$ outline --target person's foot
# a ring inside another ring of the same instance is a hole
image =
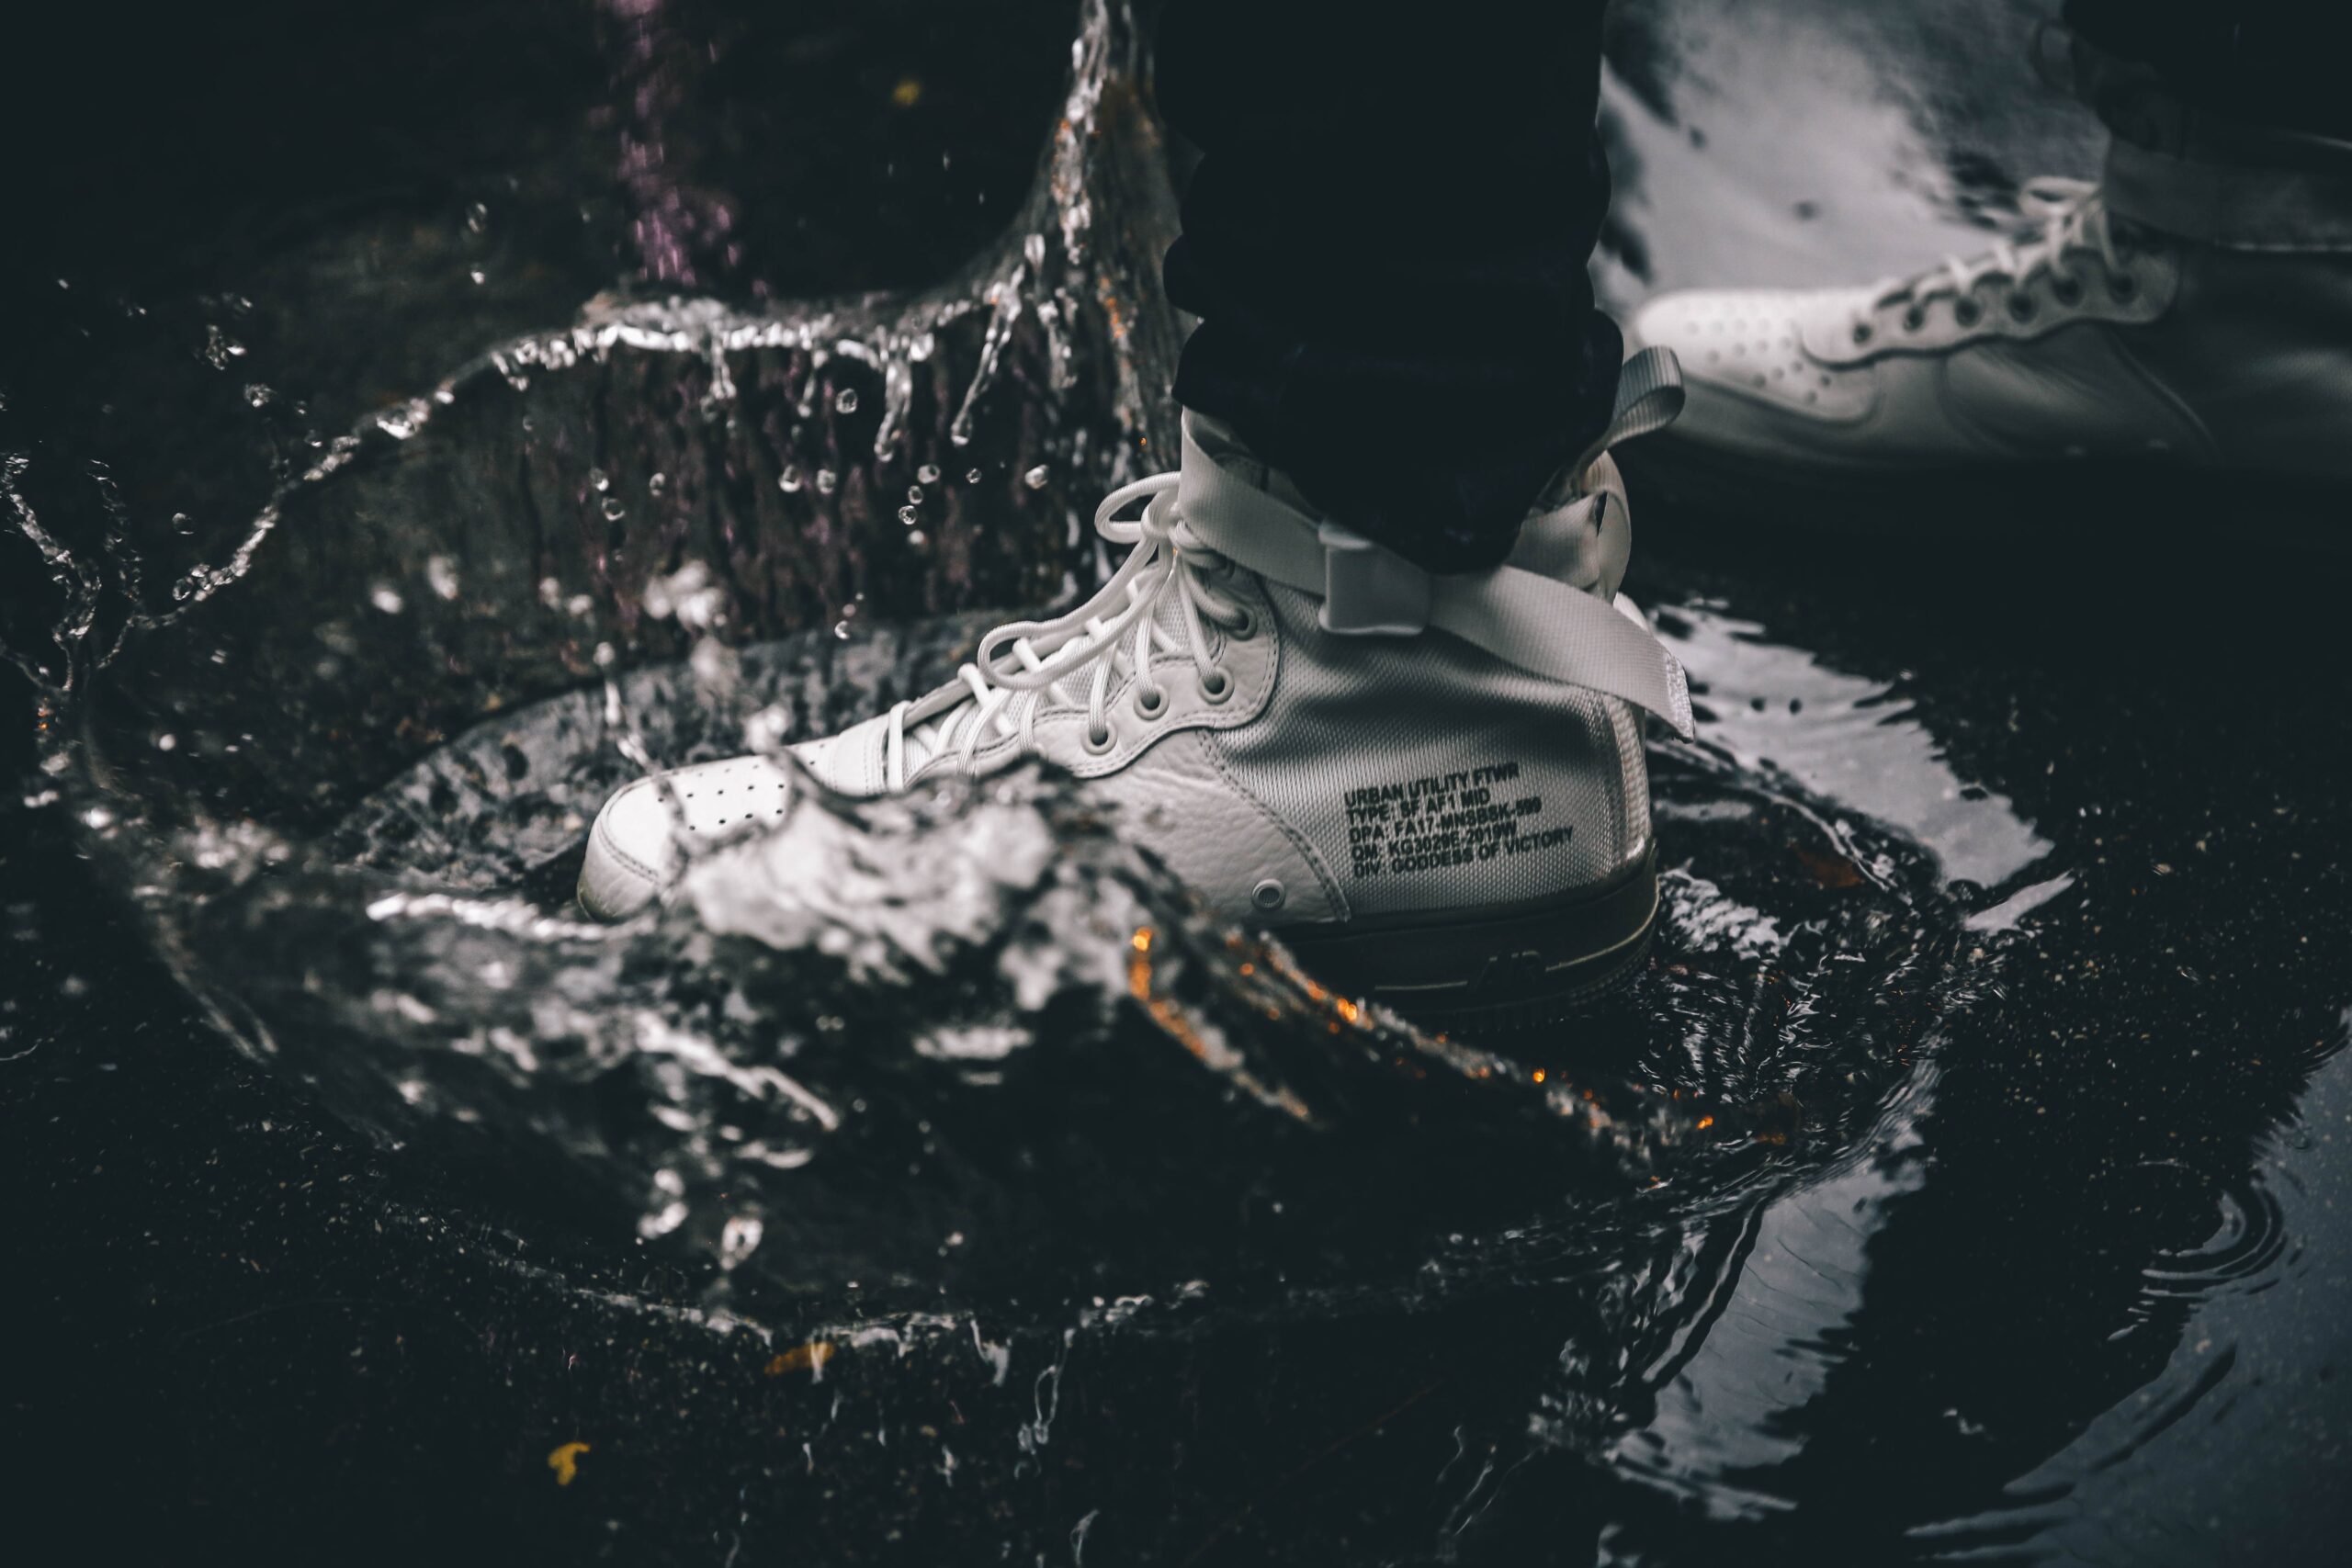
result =
[[[1132,552],[1101,593],[1068,615],[999,627],[950,686],[792,751],[808,773],[837,793],[869,796],[1037,756],[1059,764],[1224,916],[1278,929],[1310,968],[1337,987],[1434,1021],[1492,1026],[1541,1021],[1624,976],[1644,953],[1658,902],[1638,705],[1688,734],[1690,711],[1679,666],[1618,589],[1629,551],[1629,517],[1614,465],[1598,446],[1530,520],[1509,564],[1488,574],[1432,579],[1385,549],[1318,521],[1288,484],[1208,420],[1187,419],[1182,470],[1126,486],[1103,502],[1097,529]],[[686,768],[618,791],[594,822],[578,893],[588,912],[613,920],[642,910],[681,876],[692,849],[789,816],[797,784],[790,763],[757,756]],[[1631,365],[1612,437],[1649,428],[1680,399],[1670,359],[1660,354]]]
[[[2352,475],[2352,255],[2194,243],[2112,215],[2100,187],[2054,179],[2030,186],[2025,204],[2040,224],[2030,238],[1896,282],[1828,290],[1698,289],[1661,294],[1634,313],[1628,342],[1674,349],[1690,386],[1687,411],[1645,467],[1674,489],[1707,492],[1759,479],[1822,491],[1928,499],[1922,479],[1964,473],[2010,485],[2029,472],[2087,468],[2102,476],[2154,463],[2327,486]]]

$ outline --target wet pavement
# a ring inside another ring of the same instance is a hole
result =
[[[561,897],[594,801],[642,768],[814,732],[938,677],[989,615],[1098,570],[1077,524],[1104,483],[1152,468],[1170,333],[1144,273],[1167,202],[1121,13],[1034,5],[983,20],[917,5],[749,12],[616,0],[593,14],[526,6],[405,15],[370,42],[402,89],[338,90],[288,31],[150,40],[121,73],[162,125],[117,203],[78,189],[118,147],[67,72],[33,106],[82,135],[16,190],[18,215],[89,214],[13,257],[0,627],[17,660],[21,784],[0,813],[8,954],[0,997],[0,1189],[9,1195],[0,1500],[80,1536],[80,1553],[751,1562],[2332,1562],[2342,1526],[2352,1149],[2346,854],[2335,815],[2347,710],[2330,559],[2259,549],[2260,516],[2130,517],[2075,503],[2029,535],[1890,515],[1878,534],[1810,533],[1783,508],[1689,515],[1643,501],[1634,589],[1691,668],[1701,740],[1652,745],[1670,928],[1626,998],[1506,1060],[1354,1013],[1248,938],[1215,929],[1049,779],[811,818],[816,838],[706,866],[677,910],[615,936],[579,926]],[[2029,175],[2091,168],[2091,129],[2026,69],[2029,6],[1629,6],[1616,22],[1605,105],[1622,190],[1601,276],[1614,302],[1681,283],[1871,277],[1966,249]],[[863,923],[808,867],[856,863],[922,918]]]

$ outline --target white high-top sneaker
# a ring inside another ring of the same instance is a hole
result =
[[[1459,1028],[1542,1022],[1625,976],[1645,953],[1658,902],[1639,707],[1689,735],[1690,709],[1680,667],[1619,589],[1631,543],[1624,490],[1604,446],[1669,420],[1682,395],[1670,356],[1654,353],[1629,365],[1615,422],[1528,522],[1508,564],[1480,575],[1431,577],[1385,548],[1319,520],[1288,483],[1209,420],[1187,418],[1181,469],[1123,487],[1101,505],[1097,531],[1132,551],[1097,596],[1066,615],[999,627],[949,686],[793,752],[818,782],[850,796],[896,792],[953,773],[985,773],[1032,755],[1060,764],[1116,811],[1119,823],[1226,917],[1274,929],[1334,988]],[[679,876],[693,847],[788,815],[797,785],[788,763],[756,756],[692,767],[624,787],[595,819],[579,891],[584,908],[609,920],[642,910]]]
[[[1663,481],[1699,492],[1758,479],[1816,492],[1920,501],[1943,491],[1929,477],[1993,479],[2016,501],[2032,492],[2018,479],[2083,468],[2108,480],[2124,469],[2202,470],[2331,494],[2352,473],[2352,148],[2334,149],[2335,174],[2284,170],[2255,162],[2285,157],[2270,135],[2262,148],[2207,149],[2182,159],[2117,144],[2102,186],[2048,179],[2028,188],[2025,206],[2040,221],[2031,238],[1897,282],[1827,290],[1698,289],[1659,295],[1634,315],[1628,342],[1673,348],[1690,384],[1686,413],[1647,457]]]

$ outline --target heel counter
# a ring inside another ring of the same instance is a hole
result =
[[[1622,786],[1620,797],[1623,805],[1623,818],[1620,825],[1620,863],[1629,864],[1647,855],[1655,834],[1645,743],[1645,716],[1627,704],[1609,698],[1604,702],[1617,746]]]

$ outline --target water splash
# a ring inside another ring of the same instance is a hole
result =
[[[94,846],[137,896],[166,956],[233,1036],[379,1136],[471,1158],[518,1146],[731,1288],[934,1290],[1057,1261],[1135,1280],[1284,1273],[1306,1235],[1347,1235],[1352,1273],[1419,1269],[1432,1233],[1485,1238],[1439,1257],[1442,1277],[1484,1278],[1519,1249],[1495,1225],[1566,1198],[1639,1218],[1661,1192],[1695,1215],[1859,1134],[1976,980],[1930,852],[1720,742],[1660,752],[1657,797],[1683,860],[1667,877],[1679,944],[1593,1054],[1589,1032],[1509,1061],[1334,998],[1277,948],[1214,925],[1056,782],[1035,775],[855,807],[810,795],[773,835],[718,848],[662,917],[612,932],[582,924],[567,903],[587,820],[610,789],[644,772],[818,734],[944,679],[990,617],[941,610],[1035,598],[1094,571],[1074,509],[1173,445],[1164,400],[1175,322],[1146,287],[1171,212],[1126,11],[1088,6],[1069,88],[1031,198],[998,246],[938,289],[752,310],[689,296],[595,299],[571,326],[511,337],[311,455],[219,560],[185,569],[161,604],[61,545],[46,553],[73,610],[59,624],[74,677],[103,688],[56,750],[60,784],[106,817]],[[1212,1172],[1191,1155],[1204,1134],[1252,1153]],[[1423,1181],[1401,1188],[1396,1149],[1410,1145]],[[110,594],[123,635],[96,647]]]

